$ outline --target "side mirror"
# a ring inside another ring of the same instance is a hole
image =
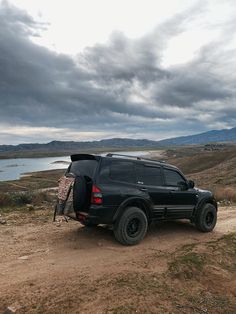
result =
[[[189,187],[188,186],[188,182],[180,181],[182,182],[178,182],[178,188],[179,186],[181,191],[186,191]]]
[[[188,187],[189,189],[193,189],[195,185],[194,181],[192,180],[188,180]]]

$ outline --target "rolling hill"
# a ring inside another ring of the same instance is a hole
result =
[[[145,148],[159,148],[169,146],[197,145],[202,144],[225,142],[236,142],[236,127],[231,129],[214,130],[198,134],[166,139],[160,141],[156,141],[144,139],[115,138],[110,139],[106,139],[98,141],[86,141],[82,142],[68,141],[54,141],[44,144],[34,143],[30,144],[8,145],[0,145],[0,156],[6,154],[30,152],[32,153],[43,152],[47,153],[58,152],[62,153],[65,152],[71,152],[93,150],[95,151],[104,149],[106,150],[110,149],[114,150],[136,148],[144,149]]]
[[[213,130],[198,134],[173,138],[162,140],[158,142],[159,145],[164,146],[178,146],[183,145],[204,144],[211,143],[228,142],[232,142],[236,141],[236,126],[235,128],[218,130]]]

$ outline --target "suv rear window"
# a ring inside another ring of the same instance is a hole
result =
[[[110,177],[112,180],[126,182],[131,183],[135,183],[136,181],[134,165],[132,162],[126,161],[112,161],[111,165],[110,166]]]
[[[73,161],[70,165],[67,171],[67,173],[72,173],[78,176],[79,175],[83,175],[92,178],[95,172],[96,168],[98,164],[97,160],[80,160],[76,161]]]

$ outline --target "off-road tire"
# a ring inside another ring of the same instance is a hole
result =
[[[211,232],[214,228],[216,224],[217,220],[217,211],[214,205],[207,203],[198,211],[195,221],[195,226],[196,224],[197,229],[203,232]]]
[[[114,234],[117,241],[124,245],[134,245],[139,243],[145,236],[147,231],[148,225],[147,217],[146,215],[140,208],[136,207],[128,207],[124,212],[121,217],[117,220],[114,226]]]

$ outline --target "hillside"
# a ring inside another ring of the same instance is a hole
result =
[[[197,146],[176,148],[166,151],[166,160],[170,163],[175,165],[181,169],[188,179],[193,179],[197,187],[209,189],[213,191],[218,201],[229,201],[235,203],[236,201],[236,145],[223,145],[212,150],[208,150],[208,146]]]
[[[158,142],[159,145],[164,146],[176,146],[183,145],[204,144],[208,143],[227,142],[232,142],[236,141],[236,127],[231,129],[214,130],[198,134],[192,135],[173,138],[162,140]]]
[[[158,146],[158,142],[144,139],[139,139],[117,138],[113,138],[111,139],[106,139],[98,141],[86,141],[82,142],[68,141],[52,141],[48,143],[43,144],[35,143],[24,144],[14,145],[0,145],[0,153],[3,152],[38,151],[68,151],[79,150],[94,149],[111,148],[142,147],[140,148],[150,147],[154,147]]]
[[[152,149],[165,147],[195,145],[213,143],[236,142],[236,127],[231,129],[215,130],[193,135],[179,137],[156,141],[145,139],[116,138],[99,140],[99,141],[83,141],[78,142],[74,141],[52,141],[48,143],[38,144],[40,143],[35,143],[12,145],[0,145],[0,158],[15,157],[39,157],[45,155],[54,155],[58,156],[66,153],[69,154],[79,152],[95,152],[111,150],[140,149]]]

